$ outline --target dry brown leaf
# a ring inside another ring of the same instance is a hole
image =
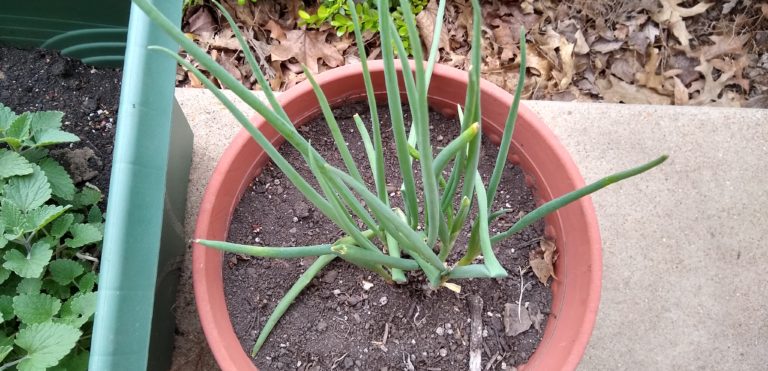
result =
[[[584,36],[581,30],[579,29],[574,35],[576,40],[574,50],[575,53],[581,55],[587,54],[590,50],[589,46],[586,41]]]
[[[216,29],[216,24],[212,16],[206,7],[198,7],[194,14],[188,18],[189,27],[187,32],[198,35],[205,33],[213,33]]]
[[[600,53],[608,53],[619,49],[624,43],[624,41],[610,41],[601,39],[596,41],[592,43],[590,47],[591,49]]]
[[[735,68],[724,68],[717,80],[714,79],[713,74],[714,65],[700,57],[700,65],[695,69],[703,74],[705,79],[703,87],[699,91],[699,95],[689,101],[690,103],[695,105],[710,104],[717,103],[720,99],[720,94],[728,83],[729,79],[735,75]]]
[[[194,88],[202,88],[203,86],[202,82],[190,71],[189,72],[188,70],[187,75],[189,78],[190,82],[190,86]]]
[[[204,46],[208,48],[232,50],[241,50],[240,45],[234,35],[233,31],[228,28],[214,34],[206,32],[201,34],[197,37],[197,41]]]
[[[607,79],[596,80],[595,83],[600,90],[600,94],[606,102],[641,104],[651,104],[668,105],[672,103],[672,98],[658,93],[651,89],[639,86],[628,84],[613,76],[608,76]]]
[[[573,53],[575,44],[568,42],[565,37],[561,37],[560,42],[559,55],[562,69],[562,73],[557,73],[555,77],[558,79],[559,88],[564,89],[569,86],[572,82],[575,71]]]
[[[416,16],[416,24],[419,30],[422,42],[429,47],[431,46],[436,22],[438,6],[436,0],[430,0],[426,7]],[[444,23],[440,35],[439,48],[450,51],[449,35]]]
[[[642,66],[637,62],[636,58],[630,58],[624,57],[613,61],[610,68],[610,72],[624,81],[628,83],[633,83],[635,80],[635,74],[642,69]]]
[[[658,23],[667,25],[675,36],[679,41],[684,50],[690,51],[690,43],[689,41],[692,37],[687,29],[683,18],[690,17],[704,12],[715,3],[701,2],[690,8],[684,8],[678,5],[684,0],[658,0],[662,3],[662,8],[652,14],[652,19]]]
[[[719,36],[717,35],[708,37],[713,41],[714,44],[702,47],[700,56],[707,60],[721,56],[725,54],[745,54],[744,45],[751,37],[751,33],[738,36]]]
[[[284,40],[285,38],[285,32],[282,27],[276,22],[272,20],[269,20],[267,24],[262,28],[264,28],[270,31],[270,35],[273,39],[280,40]]]
[[[726,15],[730,13],[740,0],[728,0],[723,4],[722,13],[722,14]]]
[[[674,85],[674,105],[687,105],[689,101],[689,95],[688,90],[682,82],[677,77],[673,77]]]
[[[643,71],[635,73],[635,75],[638,85],[644,86],[653,89],[662,94],[668,95],[670,91],[665,84],[665,77],[656,73],[656,71],[659,61],[659,53],[658,49],[653,48]]]
[[[340,52],[332,45],[326,42],[326,38],[328,34],[326,31],[300,30],[292,30],[285,33],[285,38],[280,41],[280,45],[273,46],[271,52],[271,57],[273,61],[285,61],[294,58],[306,66],[313,73],[318,73],[318,60],[321,59],[330,67],[336,67],[340,65],[344,62],[344,58]]]
[[[721,59],[715,59],[711,61],[713,67],[721,71],[733,71],[733,77],[728,82],[728,84],[735,84],[740,86],[744,91],[748,92],[750,89],[750,80],[743,77],[744,71],[748,66],[748,58],[744,55],[736,59],[727,58]]]
[[[542,240],[538,248],[530,251],[529,256],[529,263],[534,273],[545,286],[548,286],[548,280],[550,276],[557,279],[556,275],[554,273],[554,263],[556,260],[556,246],[552,241],[546,240]]]
[[[502,26],[493,29],[493,37],[496,42],[501,48],[501,54],[499,57],[503,63],[512,60],[519,51],[517,46],[519,41],[520,36],[516,36],[511,27]]]
[[[526,54],[526,64],[527,68],[536,70],[536,71],[542,78],[547,79],[549,78],[552,67],[550,63],[547,59],[540,56],[538,52],[529,47]]]

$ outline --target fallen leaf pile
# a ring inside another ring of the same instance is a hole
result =
[[[565,1],[543,0],[482,0],[482,76],[509,91],[514,91],[519,65],[519,29],[525,26],[528,45],[525,97],[529,99],[605,101],[626,103],[768,107],[768,0],[579,0]],[[352,35],[338,36],[330,26],[312,30],[297,26],[297,11],[306,5],[311,13],[317,5],[312,1],[261,0],[238,7],[236,0],[225,0],[225,6],[233,14],[273,89],[287,89],[304,79],[301,63],[315,73],[359,60]],[[256,88],[254,78],[226,21],[214,6],[204,5],[186,10],[183,30],[247,87]],[[440,62],[462,69],[468,69],[472,19],[470,0],[448,0],[444,22],[439,39]],[[425,45],[431,44],[436,25],[437,1],[432,0],[417,17],[417,25]],[[378,35],[367,33],[364,37],[369,58],[374,59],[380,55]],[[177,78],[180,86],[201,86],[200,82],[181,69]]]

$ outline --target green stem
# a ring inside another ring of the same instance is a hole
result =
[[[416,270],[420,268],[417,262],[411,259],[398,258],[384,254],[380,252],[372,252],[353,245],[334,245],[331,249],[335,254],[343,259],[353,262],[361,262],[367,265],[381,265],[402,270]]]
[[[271,314],[261,331],[257,340],[251,352],[251,356],[255,356],[263,345],[276,324],[296,298],[318,273],[329,263],[337,257],[334,255],[324,255],[317,258],[303,274],[299,278],[278,303],[274,310]]]
[[[330,244],[290,247],[276,247],[258,246],[239,244],[222,241],[216,241],[197,239],[195,242],[207,247],[215,248],[223,251],[260,257],[281,258],[296,258],[312,256],[318,256],[332,254],[333,252]]]
[[[552,200],[542,205],[533,211],[523,217],[508,230],[497,235],[491,238],[491,243],[496,243],[509,237],[533,223],[551,213],[581,198],[608,186],[612,184],[645,172],[663,163],[668,158],[667,154],[640,166],[610,175],[599,180],[593,183]]]

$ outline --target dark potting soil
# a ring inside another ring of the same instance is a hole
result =
[[[80,136],[80,142],[52,147],[50,154],[66,167],[78,187],[89,183],[99,188],[107,196],[110,174],[122,69],[94,68],[79,61],[62,56],[56,51],[37,49],[26,50],[9,47],[0,47],[0,102],[18,114],[28,111],[41,111],[56,110],[64,113],[62,129]]]
[[[530,270],[524,273],[523,311],[527,310],[538,319],[530,329],[516,336],[505,336],[505,303],[517,314],[521,283],[520,270],[528,265],[529,252],[543,235],[543,222],[539,222],[513,237],[494,246],[498,258],[510,275],[504,279],[479,279],[454,281],[462,287],[459,295],[447,289],[430,290],[422,276],[409,273],[409,283],[402,285],[387,284],[377,276],[338,259],[329,264],[306,288],[284,315],[254,360],[261,370],[323,370],[338,369],[361,370],[467,370],[470,347],[470,319],[469,296],[478,294],[485,303],[482,310],[483,334],[483,367],[490,362],[489,370],[507,369],[527,361],[540,341],[551,305],[551,291],[537,280]],[[306,200],[271,162],[252,183],[236,209],[229,233],[229,241],[270,246],[291,246],[330,243],[342,236],[341,232]],[[227,304],[234,328],[244,349],[249,353],[267,319],[282,296],[312,262],[313,258],[282,260],[255,258],[226,253],[224,261],[224,279]],[[524,175],[518,167],[508,165],[505,170],[493,210],[506,208],[515,210],[491,224],[492,231],[501,231],[512,225],[521,212],[530,212],[535,205],[531,190],[525,184]],[[334,110],[358,168],[372,185],[363,146],[351,115],[358,113],[369,123],[368,105],[355,103]],[[328,161],[342,169],[343,165],[324,120],[319,118],[299,129]],[[394,192],[402,180],[392,175],[399,173],[387,108],[380,106],[383,142],[389,147],[385,154],[390,192]],[[458,134],[458,122],[433,112],[430,116],[433,140],[439,150]],[[487,185],[498,150],[494,144],[484,143],[480,170]],[[313,177],[296,150],[287,144],[280,150],[307,180]],[[464,251],[468,232],[464,230],[449,262],[455,262]]]

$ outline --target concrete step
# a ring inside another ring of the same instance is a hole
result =
[[[671,158],[662,166],[635,179],[606,188],[593,196],[603,239],[604,269],[602,299],[596,327],[579,369],[584,370],[755,370],[768,368],[768,302],[765,289],[768,285],[768,186],[768,110],[525,101],[547,123],[570,152],[588,182],[668,153]],[[198,89],[176,89],[176,96],[196,134],[186,229],[190,234],[204,187],[221,153],[240,127],[208,91]],[[181,310],[193,310],[190,279],[182,279]],[[198,319],[195,315],[180,314],[180,322]],[[195,327],[194,323],[180,323],[180,326]]]

